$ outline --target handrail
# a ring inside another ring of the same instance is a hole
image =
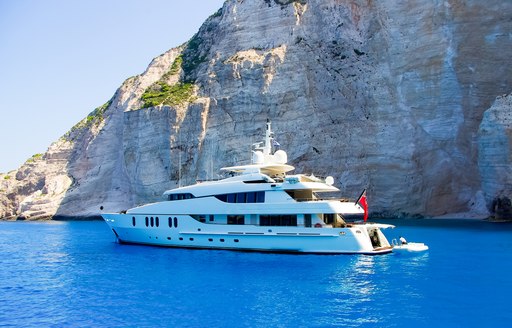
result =
[[[330,198],[292,198],[295,200],[299,202],[314,201],[333,201],[348,202],[352,202],[354,201],[346,198],[342,198],[332,197]]]

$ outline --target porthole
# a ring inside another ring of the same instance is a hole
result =
[[[155,221],[156,220],[155,222],[156,224],[156,227],[159,227],[159,217],[156,217]]]
[[[172,222],[172,218],[170,217],[168,217],[168,224],[169,228],[172,228],[173,224]]]
[[[184,239],[181,237],[179,237],[179,240],[182,241]]]
[[[171,240],[171,237],[167,237],[167,240]]]
[[[147,228],[149,225],[148,221],[149,223],[149,221],[148,217],[145,217],[145,224]]]
[[[201,231],[201,228],[198,228],[197,231]]]
[[[136,225],[136,221],[135,217],[132,217],[132,225],[135,226]]]
[[[225,240],[224,239],[220,239],[220,242],[224,242]]]
[[[189,238],[190,241],[193,241],[195,239],[193,238]]]
[[[234,242],[238,243],[240,241],[238,239],[234,239]]]
[[[154,219],[152,216],[150,219],[150,224],[152,228],[154,225]]]
[[[177,217],[174,217],[174,227],[177,228],[178,226],[178,221]]]
[[[213,242],[213,239],[211,238],[208,239],[209,242]]]

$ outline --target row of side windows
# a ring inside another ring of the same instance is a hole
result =
[[[150,227],[148,226],[155,227],[153,226],[159,227],[160,223],[159,217],[145,217],[145,227]],[[174,228],[178,228],[178,221],[177,217],[171,218],[173,217],[168,217],[168,225],[171,229],[172,228],[174,224]],[[132,218],[132,226],[136,226],[136,219],[134,215]]]
[[[171,201],[187,199],[191,199],[196,197],[190,193],[178,193],[176,194],[169,194],[168,196],[168,200]]]
[[[259,215],[259,226],[297,226],[297,215],[291,214],[284,215]],[[244,225],[246,220],[245,215],[239,214],[234,214],[230,215],[227,215],[227,225]],[[206,223],[206,215],[190,215],[199,222]],[[305,224],[307,227],[311,227],[311,214],[305,214]],[[212,222],[214,221],[214,215],[209,215],[209,221]]]
[[[160,222],[159,221],[159,217],[145,217],[145,226],[147,227],[151,226],[152,227],[157,226],[155,227],[159,227]],[[132,220],[132,226],[136,226],[136,219],[133,215]]]
[[[227,194],[215,195],[216,198],[224,202],[231,203],[265,203],[265,191],[258,191],[256,192],[251,192],[233,193]]]

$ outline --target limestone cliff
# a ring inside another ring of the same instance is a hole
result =
[[[247,145],[259,140],[267,117],[273,121],[277,139],[288,152],[289,161],[300,171],[333,176],[345,196],[355,196],[367,186],[372,213],[387,215],[435,215],[471,211],[485,214],[511,198],[510,117],[510,97],[495,99],[512,91],[512,66],[508,63],[512,49],[512,3],[504,1],[463,1],[277,0],[227,0],[221,10],[211,16],[189,42],[154,59],[144,74],[126,80],[109,102],[97,109],[49,148],[47,153],[31,159],[16,171],[0,176],[0,216],[31,218],[98,215],[100,205],[107,211],[118,211],[143,202],[159,200],[162,191],[176,186],[180,177],[182,185],[214,176],[220,167],[242,163],[249,157]]]

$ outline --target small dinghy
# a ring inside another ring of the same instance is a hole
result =
[[[392,240],[393,251],[406,252],[421,252],[425,251],[429,249],[429,247],[423,243],[411,242],[404,243],[400,243],[395,239]]]

